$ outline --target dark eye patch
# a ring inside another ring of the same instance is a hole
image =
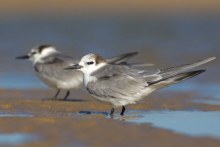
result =
[[[91,65],[95,63],[92,61],[91,62],[87,62],[87,65]]]
[[[37,53],[38,52],[31,52],[31,55],[33,55]]]

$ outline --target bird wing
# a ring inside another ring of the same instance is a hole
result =
[[[205,70],[190,71],[193,69],[199,66],[211,61],[215,59],[215,57],[210,57],[212,58],[209,58],[192,63],[174,67],[163,69],[161,69],[159,73],[156,74],[159,75],[160,79],[159,77],[157,80],[150,82],[149,81],[149,85],[157,88],[165,87],[175,83],[177,83],[181,81],[197,75],[205,71]]]
[[[43,59],[45,60],[42,60],[46,62],[42,63],[36,63],[34,66],[35,70],[43,76],[48,78],[57,80],[61,80],[65,81],[72,78],[82,78],[82,74],[80,71],[76,70],[64,70],[64,68],[70,65],[78,63],[78,61],[71,57],[65,55],[59,54],[56,54],[49,56]]]
[[[153,66],[153,64],[151,63],[128,63],[127,61],[131,58],[137,55],[139,53],[137,52],[129,52],[131,53],[127,53],[119,55],[114,57],[108,58],[106,60],[107,63],[111,64],[120,65],[124,65],[129,66],[135,68],[133,67],[137,68],[135,67],[140,67]]]
[[[129,59],[137,55],[139,53],[137,52],[129,52],[131,53],[127,53],[119,55],[114,57],[108,58],[106,60],[107,63],[112,64],[120,64],[124,63]]]
[[[92,74],[92,76],[96,77],[97,80],[94,82],[89,82],[87,85],[87,90],[92,94],[99,97],[106,98],[113,98],[130,99],[134,99],[131,97],[145,89],[148,85],[148,84],[143,76],[142,76],[137,72],[140,70],[133,69],[126,66],[118,65],[107,65],[95,73]]]
[[[44,63],[48,64],[52,63],[50,64],[55,63],[60,63],[62,62],[64,64],[72,64],[70,63],[75,64],[76,64],[80,61],[78,60],[77,60],[72,57],[65,55],[64,55],[60,53],[53,53],[55,54],[51,54],[51,55],[46,57],[42,59],[44,62]]]
[[[162,69],[161,68],[160,73],[157,74],[161,75],[161,77],[165,78],[179,74],[190,70],[197,67],[202,65],[215,59],[215,57],[210,57],[212,58],[209,58],[202,60],[189,64],[187,64],[179,66],[168,68]]]
[[[100,97],[113,98],[132,99],[132,95],[133,96],[140,92],[140,93],[144,91],[145,88],[154,84],[155,83],[159,84],[158,83],[157,81],[161,82],[171,77],[176,78],[173,76],[177,76],[177,79],[187,79],[188,75],[187,73],[185,77],[184,71],[185,72],[215,59],[213,56],[212,58],[208,58],[194,63],[170,68],[159,70],[139,70],[131,68],[127,66],[117,65],[108,65],[98,70],[91,75],[97,78],[95,79],[98,79],[94,82],[89,82],[87,86],[88,91],[92,94]],[[199,70],[198,73],[204,72],[203,71],[203,70],[200,72]],[[197,75],[197,72],[194,74],[194,71],[193,74],[194,75]],[[191,73],[188,74],[191,76]]]

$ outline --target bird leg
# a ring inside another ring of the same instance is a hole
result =
[[[57,99],[58,96],[60,92],[60,89],[58,89],[53,99]]]
[[[110,112],[111,119],[112,118],[113,118],[114,113],[115,109],[116,108],[112,108]]]
[[[61,90],[59,89],[58,89],[54,97],[50,98],[42,99],[42,101],[47,100],[53,100],[51,101],[56,100],[57,100],[57,98]]]
[[[67,100],[68,97],[70,93],[70,91],[67,91],[67,92],[64,98],[63,99],[63,100]]]
[[[123,116],[126,109],[125,106],[122,106],[122,110],[120,114],[122,116]]]

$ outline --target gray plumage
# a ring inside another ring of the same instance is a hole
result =
[[[27,55],[17,57],[17,59],[29,59],[33,64],[35,70],[39,78],[46,84],[51,88],[57,89],[57,92],[53,100],[56,99],[60,92],[60,90],[66,90],[67,92],[63,100],[66,100],[72,89],[77,89],[81,88],[83,81],[83,75],[81,71],[76,70],[72,70],[70,71],[64,70],[64,68],[70,65],[75,64],[79,62],[78,60],[66,55],[64,55],[60,52],[54,47],[50,45],[42,45],[34,47]],[[114,57],[106,59],[106,63],[107,62],[111,64],[120,64],[122,63],[126,65],[126,61],[130,58],[138,54],[136,53],[138,52],[131,52]],[[131,66],[130,63],[129,66]]]
[[[191,76],[189,73],[183,74],[185,72],[210,61],[215,58],[210,58],[191,64],[184,65],[176,67],[166,69],[151,71],[144,71],[131,68],[127,66],[115,65],[107,65],[91,74],[93,76],[98,79],[94,82],[89,82],[86,87],[90,94],[103,98],[102,100],[111,102],[116,106],[122,106],[122,103],[127,103],[123,101],[125,101],[129,104],[135,103],[141,99],[145,96],[157,89],[173,84],[185,79],[186,78],[181,78],[186,75]],[[116,100],[110,100],[112,99],[118,99]],[[113,102],[117,100],[119,102]],[[175,78],[178,77],[180,78]]]
[[[59,53],[54,53],[56,54],[51,54],[50,56],[46,57],[42,60],[46,61],[43,63],[36,63],[34,64],[34,68],[37,73],[38,76],[52,88],[63,89],[71,90],[73,88],[80,88],[83,80],[82,73],[82,72],[75,70],[69,71],[63,70],[63,68],[70,65],[74,63],[75,63],[79,62],[73,58]]]
[[[139,70],[128,66],[118,65],[112,65],[105,63],[97,64],[95,61],[93,65],[86,64],[93,61],[97,58],[95,54],[89,54],[84,56],[79,63],[80,70],[84,73],[84,83],[86,88],[91,95],[98,99],[102,101],[111,103],[114,106],[110,113],[113,114],[114,113],[114,107],[117,107],[122,106],[122,110],[121,115],[123,115],[125,110],[125,105],[130,104],[134,104],[142,99],[151,93],[156,90],[179,82],[188,79],[197,75],[205,71],[206,70],[202,70],[190,71],[190,70],[215,59],[215,57],[209,58],[190,64],[183,65],[175,67],[158,70]],[[74,68],[74,66],[71,67]]]

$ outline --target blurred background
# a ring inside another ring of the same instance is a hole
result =
[[[0,0],[0,120],[0,146],[16,145],[33,146],[60,146],[64,147],[81,146],[128,146],[194,146],[220,146],[220,113],[216,110],[220,110],[220,35],[220,0],[91,0]],[[111,106],[95,101],[85,93],[77,92],[72,93],[68,102],[41,101],[42,99],[51,97],[56,92],[51,90],[38,79],[29,61],[16,60],[15,57],[25,54],[32,48],[42,44],[49,44],[54,46],[63,53],[79,59],[84,55],[90,53],[97,53],[105,57],[109,57],[128,52],[138,51],[139,55],[130,62],[141,62],[154,63],[156,68],[164,68],[193,62],[216,55],[217,59],[200,67],[208,70],[205,73],[179,84],[158,91],[146,98],[144,103],[128,107],[126,114],[131,115],[129,124],[129,118],[112,120],[100,115],[103,111],[107,113]],[[84,110],[95,114],[90,116],[79,113]],[[142,123],[144,125],[135,125]]]
[[[0,88],[22,89],[31,88],[47,88],[35,76],[30,62],[18,61],[13,58],[28,52],[32,47],[42,44],[49,44],[54,45],[57,49],[66,54],[79,58],[88,53],[98,53],[103,56],[108,57],[127,52],[138,51],[140,54],[133,60],[136,61],[155,63],[159,68],[193,62],[211,56],[218,56],[220,52],[220,0],[188,0],[184,1],[168,0],[138,0],[134,1],[130,0],[108,0],[104,1],[94,0],[83,0],[79,1],[71,0],[54,1],[50,0],[45,1],[41,0],[30,0],[32,1],[20,0],[14,1],[12,0],[4,1],[0,0],[0,5],[0,69]],[[206,82],[214,83],[219,82],[218,73],[219,69],[218,59],[207,66],[209,71],[201,78],[197,78],[196,82]]]

